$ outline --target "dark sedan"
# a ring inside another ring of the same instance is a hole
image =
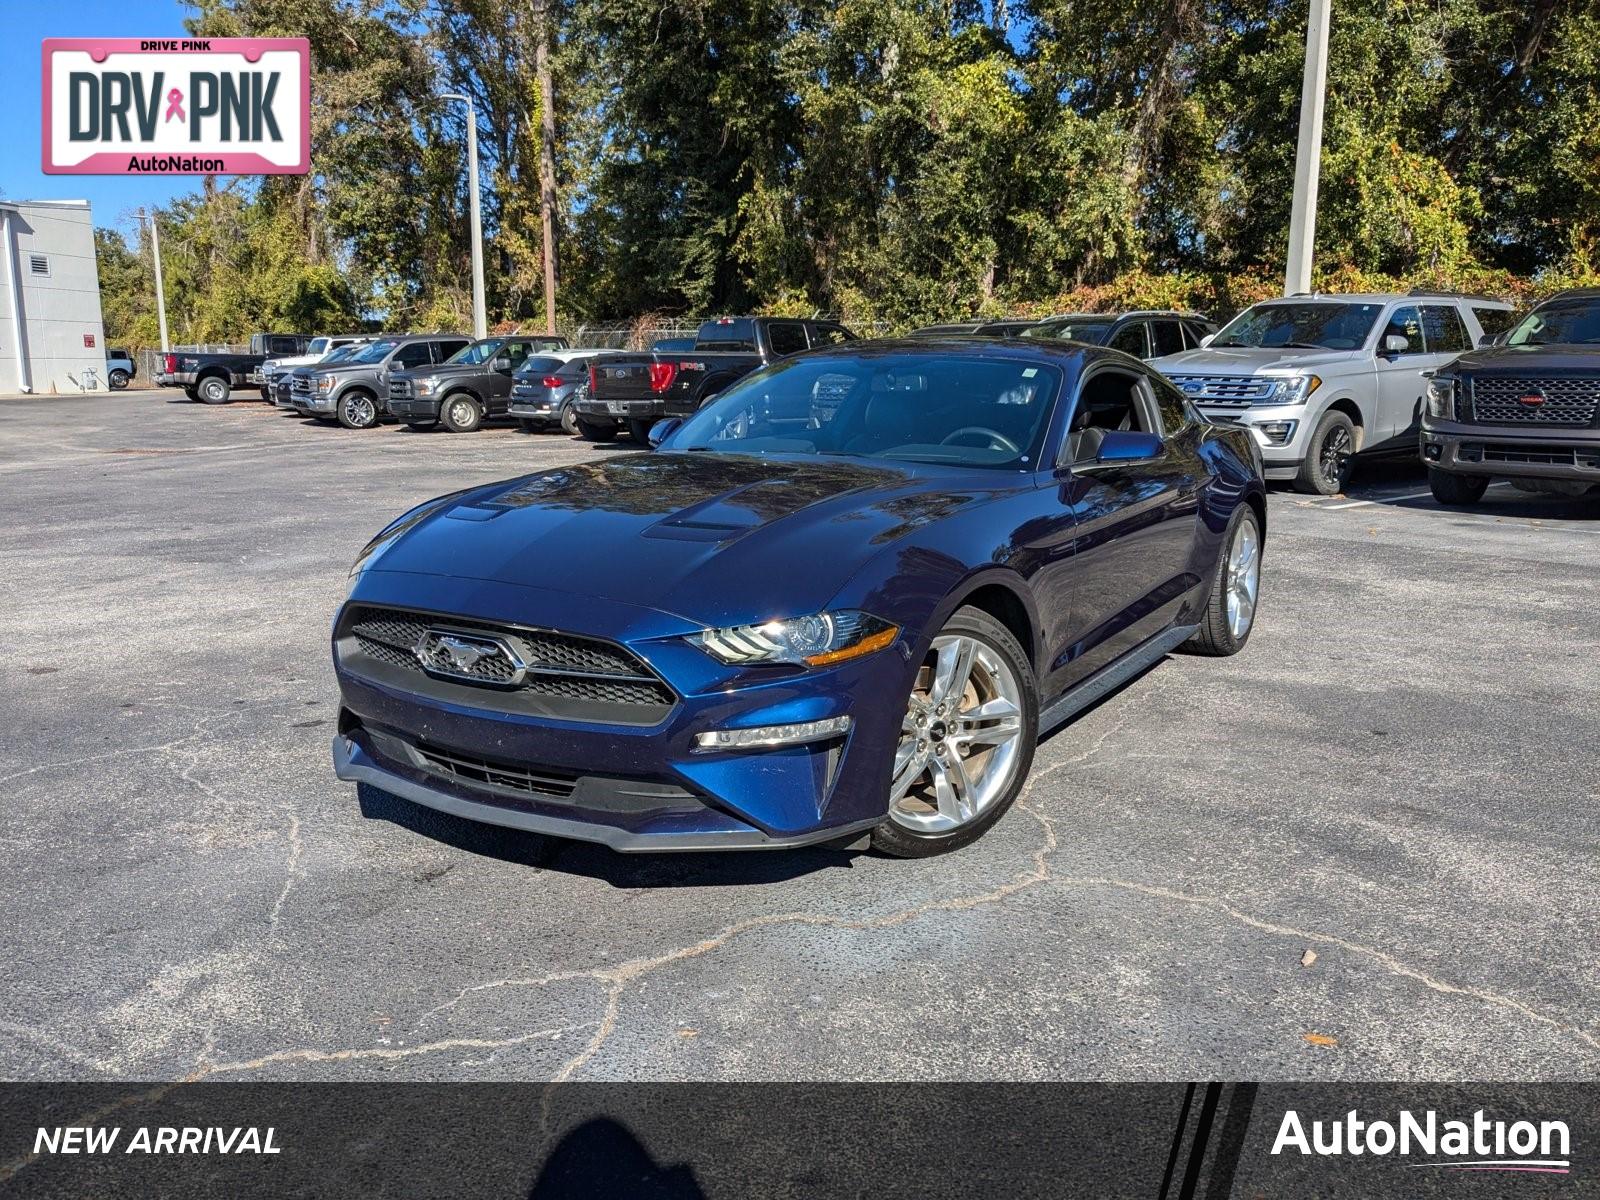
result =
[[[864,838],[888,853],[919,857],[966,845],[1002,816],[1024,785],[1037,739],[1175,648],[1229,655],[1245,646],[1255,619],[1266,509],[1259,456],[1245,430],[1207,422],[1161,377],[1127,355],[1077,344],[970,341],[859,343],[785,359],[743,379],[684,423],[662,422],[659,450],[505,480],[424,503],[382,530],[360,555],[332,640],[343,705],[333,749],[337,774],[472,819],[640,850],[776,847]]]

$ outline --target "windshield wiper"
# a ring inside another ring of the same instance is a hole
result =
[[[1295,341],[1290,341],[1280,344],[1279,348],[1325,349],[1319,344]]]

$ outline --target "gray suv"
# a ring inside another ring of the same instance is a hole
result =
[[[460,334],[383,335],[346,360],[334,364],[295,368],[291,376],[290,404],[297,412],[325,420],[335,419],[348,429],[366,429],[377,425],[385,413],[391,373],[442,363],[469,344],[469,339]]]
[[[1344,490],[1355,454],[1415,455],[1429,375],[1489,338],[1510,322],[1512,306],[1492,299],[1420,292],[1411,294],[1301,294],[1251,305],[1199,348],[1153,360],[1151,365],[1165,374],[1210,418],[1231,418],[1246,426],[1261,447],[1267,478],[1292,480],[1298,491],[1329,496]]]

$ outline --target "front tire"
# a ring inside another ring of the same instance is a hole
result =
[[[618,424],[613,421],[593,421],[580,415],[575,417],[578,434],[585,440],[594,443],[603,443],[615,441],[618,431]]]
[[[1428,471],[1430,489],[1436,501],[1442,504],[1453,506],[1469,506],[1477,504],[1484,494],[1490,481],[1488,477],[1461,475],[1430,467]]]
[[[353,391],[342,394],[336,404],[336,414],[339,424],[348,429],[361,430],[373,428],[379,423],[379,414],[376,401],[372,395],[363,391]]]
[[[1329,496],[1341,494],[1348,482],[1357,445],[1355,426],[1347,414],[1332,409],[1323,416],[1307,445],[1307,454],[1294,481],[1294,488],[1302,493]]]
[[[888,813],[871,834],[873,848],[896,857],[927,857],[952,851],[977,840],[1014,803],[1027,778],[1038,737],[1038,695],[1032,667],[1013,634],[980,609],[964,606],[940,631],[916,674],[898,744],[889,760]]]
[[[130,377],[126,371],[118,369],[110,372],[108,376],[108,385],[111,390],[124,390],[128,385]]]
[[[455,433],[468,433],[477,431],[481,426],[483,418],[483,410],[480,404],[470,396],[460,394],[446,397],[441,406],[441,420],[447,429]]]
[[[1231,519],[1198,630],[1182,647],[1190,653],[1213,656],[1229,656],[1243,649],[1252,631],[1259,600],[1260,565],[1263,542],[1259,518],[1248,504],[1240,503]]]
[[[213,405],[227,404],[231,398],[231,387],[227,379],[217,376],[209,376],[199,382],[196,389],[199,401]]]

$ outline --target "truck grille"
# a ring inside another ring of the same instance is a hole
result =
[[[409,398],[412,393],[411,383],[407,380],[391,380],[388,385],[388,394],[394,398]]]
[[[477,619],[355,604],[343,616],[338,641],[342,663],[357,673],[410,677],[410,684],[422,691],[461,698],[461,691],[480,687],[485,691],[466,700],[474,705],[567,718],[650,725],[662,719],[677,700],[674,692],[637,654],[615,643],[560,632],[484,622]],[[486,655],[444,680],[424,669],[425,635],[440,630],[505,643],[526,666],[518,680],[517,667],[502,655]]]
[[[291,378],[291,391],[298,394],[309,394],[311,390],[311,382],[309,377],[296,376]]]
[[[1600,410],[1600,378],[1569,377],[1529,378],[1494,376],[1478,376],[1471,380],[1471,421],[1482,424],[1510,424],[1584,428],[1593,425]]]
[[[1277,383],[1276,379],[1252,376],[1170,375],[1169,379],[1194,401],[1207,406],[1244,408],[1270,397]]]

